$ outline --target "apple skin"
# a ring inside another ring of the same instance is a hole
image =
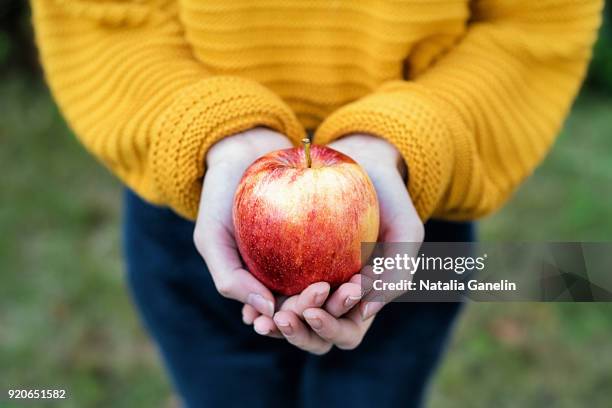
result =
[[[328,147],[313,145],[311,149],[311,167],[308,167],[304,147],[298,147],[276,151],[259,158],[245,172],[234,196],[233,217],[237,246],[248,270],[265,285],[274,292],[285,295],[291,295],[299,293],[312,283],[324,281],[336,288],[361,270],[361,242],[376,242],[379,228],[379,205],[374,187],[364,170],[351,158]]]

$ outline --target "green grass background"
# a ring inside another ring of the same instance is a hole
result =
[[[85,152],[66,127],[43,84],[20,75],[0,78],[0,161],[2,168],[0,179],[0,388],[66,388],[71,397],[60,405],[68,407],[92,407],[177,406],[154,349],[137,320],[125,288],[120,250],[120,184]],[[469,304],[459,323],[448,353],[430,390],[430,407],[612,407],[612,304]],[[575,106],[563,132],[548,159],[522,187],[504,209],[479,224],[482,240],[612,240],[612,98],[584,92]],[[0,396],[0,406],[10,404]]]

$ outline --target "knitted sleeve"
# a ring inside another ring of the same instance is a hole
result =
[[[385,83],[376,92],[341,108],[328,117],[315,135],[316,143],[326,143],[341,136],[357,132],[373,134],[388,140],[396,146],[403,156],[409,169],[408,189],[422,219],[433,217],[461,220],[477,218],[499,208],[524,178],[528,176],[550,148],[583,78],[600,21],[602,0],[515,0],[479,0],[472,4],[472,17],[463,38],[431,67],[411,80]]]
[[[101,2],[86,0],[32,0],[34,25],[42,63],[52,91],[70,125],[85,146],[130,187],[150,202],[167,205],[183,216],[192,219],[196,217],[206,152],[213,143],[225,136],[260,125],[267,126],[285,134],[295,141],[302,137],[303,130],[292,111],[273,93],[254,81],[230,76],[212,76],[193,56],[180,24],[175,0],[112,0]]]

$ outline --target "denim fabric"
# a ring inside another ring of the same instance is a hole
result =
[[[128,190],[125,196],[124,229],[124,246],[130,290],[146,327],[157,344],[176,389],[186,406],[191,407],[362,407],[414,407],[420,405],[426,386],[442,353],[453,322],[460,308],[458,303],[395,303],[388,305],[380,312],[361,345],[353,351],[334,350],[323,356],[315,356],[299,351],[284,341],[260,336],[241,322],[241,304],[218,295],[204,263],[192,243],[193,223],[180,218],[171,211],[148,204]],[[474,239],[473,224],[431,221],[426,224],[426,241],[470,241]]]

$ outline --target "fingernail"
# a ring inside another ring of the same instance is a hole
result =
[[[269,330],[265,329],[257,328],[259,327],[255,326],[254,327],[255,332],[261,335],[265,335],[269,334]]]
[[[321,319],[317,318],[307,318],[307,321],[312,328],[316,330],[318,330],[322,328],[322,323]]]
[[[314,303],[317,305],[322,305],[324,302],[326,297],[326,293],[324,292],[318,292],[320,293],[316,293],[314,297]]]
[[[344,304],[344,306],[348,309],[352,308],[354,306],[358,303],[361,298],[360,296],[349,296],[345,299]]]
[[[255,293],[250,293],[247,298],[247,303],[248,303],[261,313],[270,317],[274,314],[274,308],[273,303],[269,300],[265,299],[264,297],[260,295]]]
[[[364,321],[371,317],[381,310],[384,304],[381,302],[372,301],[367,303],[366,303],[363,309],[362,310],[362,320]]]
[[[279,321],[275,320],[276,325],[279,329],[284,335],[289,336],[293,334],[293,329],[289,322],[283,321]]]

